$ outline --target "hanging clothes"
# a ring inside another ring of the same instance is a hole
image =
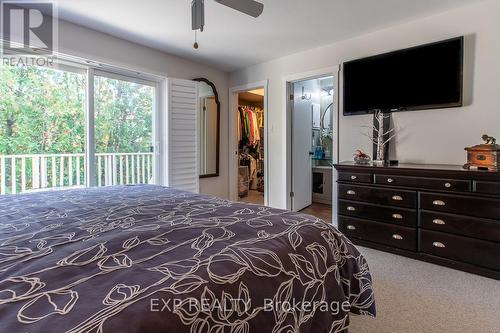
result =
[[[240,149],[248,145],[249,143],[249,136],[246,123],[247,123],[246,118],[246,112],[245,112],[243,107],[239,107],[238,110],[239,127],[238,125],[239,133],[239,145]]]
[[[258,123],[257,116],[256,112],[251,112],[254,135],[254,138],[255,142],[260,142],[260,134],[259,127]]]
[[[253,146],[253,135],[252,126],[251,117],[250,113],[248,109],[245,110],[246,124],[246,128],[248,135],[249,141],[249,145],[252,146]]]
[[[241,122],[241,112],[238,108],[238,113],[237,117],[238,121],[237,132],[238,141],[241,141],[242,139],[242,135],[241,124],[240,126]]]
[[[257,112],[258,118],[258,124],[259,128],[263,128],[264,126],[264,112],[261,110]]]
[[[239,113],[239,121],[238,136],[240,143],[240,148],[247,146],[254,148],[261,142],[260,128],[262,124],[262,120],[260,114],[263,112],[254,108],[246,107],[239,107],[238,111]]]
[[[253,148],[257,148],[262,141],[260,129],[262,128],[263,122],[262,116],[263,112],[261,109],[253,108],[246,106],[240,106],[238,109],[238,124],[239,122],[238,131],[239,146],[241,150],[243,147]]]

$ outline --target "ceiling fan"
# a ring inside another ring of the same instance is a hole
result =
[[[264,7],[262,3],[252,0],[213,0],[216,2],[243,13],[256,18],[262,14]],[[192,28],[195,32],[195,39],[194,48],[197,49],[198,47],[196,32],[198,31],[203,32],[204,27],[205,23],[204,16],[204,0],[192,0],[191,6],[192,18]]]

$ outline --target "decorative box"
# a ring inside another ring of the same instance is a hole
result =
[[[467,164],[464,165],[464,168],[469,169],[487,170],[494,171],[500,171],[500,145],[494,144],[482,144],[471,147],[465,149],[467,152]]]

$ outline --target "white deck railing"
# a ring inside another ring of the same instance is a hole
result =
[[[64,188],[85,186],[86,182],[85,168],[86,159],[84,154],[37,154],[35,155],[0,155],[0,194],[18,193],[47,188]],[[103,186],[123,184],[141,184],[152,183],[153,173],[153,153],[97,153],[96,158],[96,182],[98,186]]]

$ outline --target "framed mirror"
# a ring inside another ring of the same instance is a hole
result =
[[[220,139],[220,103],[215,85],[207,79],[203,78],[198,78],[193,80],[199,82],[198,88],[199,118],[198,126],[199,142],[199,174],[200,178],[219,177],[219,161]]]

